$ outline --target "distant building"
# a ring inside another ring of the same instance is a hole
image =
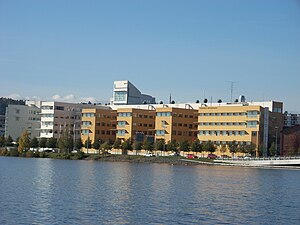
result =
[[[15,140],[19,137],[20,137],[23,132],[23,131],[27,130],[30,134],[30,138],[39,137],[40,131],[40,111],[39,104],[35,105],[34,102],[27,102],[25,103],[29,105],[8,105],[6,109],[5,124],[5,137],[11,136],[13,140]]]
[[[103,142],[108,141],[115,141],[116,135],[117,112],[115,110],[107,109],[96,109],[89,108],[87,109],[82,109],[82,114],[81,133],[81,137],[83,144],[89,139],[91,143],[93,143],[98,140],[99,142],[99,140]]]
[[[217,146],[223,145],[227,146],[233,142],[237,143],[239,145],[246,145],[252,143],[256,145],[256,155],[258,155],[260,149],[263,155],[267,156],[269,148],[272,142],[277,142],[278,150],[279,155],[280,138],[279,133],[283,127],[283,117],[282,113],[269,111],[268,107],[263,108],[261,105],[234,105],[232,106],[202,107],[199,108],[198,113],[199,113],[198,120],[198,137],[200,142],[204,143],[211,140]]]
[[[4,136],[5,132],[5,115],[0,115],[0,136]]]
[[[156,109],[155,134],[155,140],[164,139],[166,144],[172,140],[178,142],[186,140],[190,142],[194,141],[197,137],[197,121],[198,119],[197,110],[192,109],[179,108],[165,107]]]
[[[143,94],[131,83],[127,80],[123,80],[125,81],[115,81],[114,83],[113,96],[111,100],[111,105],[129,105],[148,104],[155,104],[155,98],[149,95]]]
[[[42,102],[41,109],[41,129],[40,138],[59,138],[61,134],[65,131],[71,132],[69,133],[75,136],[73,137],[76,139],[80,138],[81,126],[81,119],[82,109],[87,108],[101,108],[106,109],[109,107],[89,104],[81,104],[61,102],[56,102],[52,101],[46,102]]]
[[[282,144],[281,148],[282,150],[282,154],[280,155],[287,156],[299,156],[300,154],[300,125],[295,125],[295,126],[284,128],[281,135],[282,135]]]
[[[153,136],[154,138],[155,124],[155,110],[151,110],[131,108],[122,108],[117,110],[117,129],[116,138],[117,138],[123,141],[129,139],[133,141],[138,137],[140,140],[139,136],[143,136],[144,137],[149,136]]]
[[[286,112],[284,114],[284,126],[286,127],[290,127],[298,125],[300,125],[300,114],[294,114]]]

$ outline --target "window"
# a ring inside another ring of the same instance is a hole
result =
[[[82,124],[84,126],[90,126],[92,123],[89,121],[83,121]]]
[[[165,130],[156,130],[156,135],[158,136],[165,135]]]
[[[247,121],[247,127],[256,127],[258,123],[257,121]]]
[[[80,132],[85,135],[90,133],[89,130],[85,129],[84,129]]]
[[[256,131],[252,131],[252,136],[257,136],[257,132]]]
[[[258,111],[257,111],[247,111],[247,117],[255,117],[260,114],[259,113]]]
[[[156,116],[160,117],[163,116],[171,116],[171,112],[158,112],[157,111]]]
[[[114,101],[126,101],[127,92],[125,91],[116,91],[118,92],[114,92]]]
[[[95,114],[93,113],[84,113],[83,112],[82,117],[95,117]]]
[[[62,106],[55,106],[55,110],[64,110],[64,107]]]
[[[118,126],[123,127],[127,124],[126,123],[125,121],[118,121]]]
[[[131,117],[132,114],[129,112],[124,112],[122,113],[118,113],[118,116],[121,117]]]

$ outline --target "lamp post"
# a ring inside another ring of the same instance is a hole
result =
[[[277,142],[278,136],[278,128],[279,127],[275,126],[275,156],[277,156],[277,146],[278,140]]]

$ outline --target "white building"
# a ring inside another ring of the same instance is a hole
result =
[[[20,137],[23,132],[23,131],[27,130],[30,134],[30,138],[39,137],[40,127],[40,112],[39,103],[35,104],[34,102],[30,101],[31,102],[26,102],[26,105],[8,105],[6,109],[5,124],[5,137],[11,136],[13,140],[15,140],[19,137]]]
[[[284,114],[284,126],[286,127],[290,127],[298,125],[300,125],[300,114],[294,114],[286,112]]]
[[[125,81],[114,81],[113,97],[111,100],[111,105],[128,105],[147,104],[155,104],[155,98],[149,95],[143,94],[131,83],[127,80],[123,80]]]
[[[88,104],[82,104],[59,102],[49,101],[47,102],[42,102],[41,109],[41,129],[40,138],[59,138],[64,131],[68,131],[76,139],[80,138],[81,122],[81,110],[84,108],[104,108],[106,109],[110,107]]]

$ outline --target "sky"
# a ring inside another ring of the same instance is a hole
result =
[[[129,80],[143,93],[155,96],[157,101],[168,101],[170,94],[175,102],[194,102],[206,98],[216,100],[231,101],[231,84],[233,84],[233,100],[244,94],[247,101],[275,100],[284,102],[284,110],[300,113],[300,0],[153,0],[149,1],[131,0],[0,0],[0,96],[18,99],[37,99],[46,100],[108,102],[112,94],[114,80]]]

